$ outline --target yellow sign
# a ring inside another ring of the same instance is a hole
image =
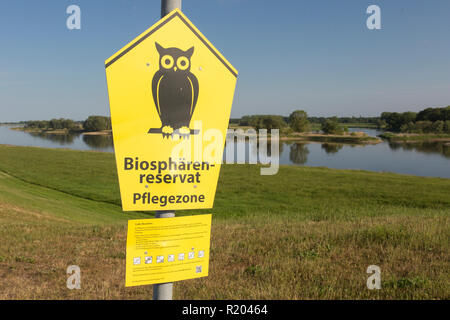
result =
[[[115,151],[123,210],[170,210],[212,208],[214,199],[237,76],[237,72],[232,66],[213,46],[187,18],[182,12],[176,9],[123,48],[105,62]]]
[[[211,220],[211,214],[159,219],[128,220],[126,266],[126,286],[135,286],[171,282],[208,276],[210,240]]]

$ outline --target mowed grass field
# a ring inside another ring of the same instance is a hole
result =
[[[213,213],[210,270],[210,277],[174,283],[174,299],[450,299],[450,249],[450,179],[427,178],[384,173],[289,166],[281,166],[278,175],[261,177],[258,166],[244,165],[223,165],[221,171],[214,209],[177,212],[177,215]],[[0,299],[152,299],[152,286],[125,288],[125,254],[127,219],[152,218],[153,213],[124,213],[121,209],[114,155],[105,153],[9,146],[1,145],[0,151]],[[81,267],[81,290],[66,289],[66,267],[75,264]],[[368,265],[377,265],[381,268],[382,290],[367,290]]]

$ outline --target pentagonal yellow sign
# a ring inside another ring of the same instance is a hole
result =
[[[105,62],[115,152],[123,210],[170,210],[212,208],[214,199],[237,76],[237,72],[188,19],[179,9],[173,11],[124,47]]]

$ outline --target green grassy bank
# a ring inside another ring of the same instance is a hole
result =
[[[275,176],[260,176],[258,166],[242,165],[223,165],[221,172],[214,209],[185,211],[178,214],[213,213],[210,277],[176,283],[173,298],[216,299],[236,298],[271,299],[380,299],[434,298],[447,300],[450,296],[449,247],[450,180],[371,172],[288,166],[282,166]],[[126,228],[126,220],[133,218],[152,217],[151,213],[122,213],[120,206],[120,198],[113,154],[52,149],[0,146],[0,278],[0,298],[78,298],[151,299],[151,286],[124,288]],[[72,264],[78,264],[82,271],[82,289],[72,291],[65,288],[65,269]],[[374,291],[366,289],[366,268],[373,263],[381,267],[383,289]]]
[[[395,133],[387,132],[380,135],[378,136],[384,139],[386,139],[390,141],[407,142],[432,141],[446,141],[450,142],[450,134],[415,134]]]

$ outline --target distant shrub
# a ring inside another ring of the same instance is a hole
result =
[[[440,134],[444,132],[444,129],[445,125],[444,121],[439,120],[434,122],[433,123],[431,127],[433,133],[435,133]]]
[[[261,129],[280,129],[285,128],[287,124],[282,116],[272,115],[255,115],[251,116],[243,116],[238,124],[241,126],[251,126],[258,130]]]
[[[450,134],[450,120],[446,120],[448,121],[445,121],[444,126],[444,132]]]
[[[291,134],[295,132],[294,131],[291,127],[285,127],[280,130],[280,134],[284,135],[286,136]]]
[[[59,119],[53,119],[49,121],[45,120],[41,121],[29,121],[25,122],[25,128],[29,128],[48,129],[58,130],[62,129],[75,130],[80,129],[80,124],[70,119],[67,119],[61,118]]]
[[[445,123],[442,121],[437,121],[433,122],[429,121],[418,121],[414,123],[410,122],[401,126],[401,130],[399,131],[406,133],[417,133],[421,134],[426,133],[443,133],[445,128]]]
[[[111,130],[111,121],[109,117],[101,116],[90,116],[83,122],[83,127],[85,131],[94,131]]]
[[[74,121],[70,119],[65,119],[62,118],[58,119],[54,119],[50,120],[49,125],[50,128],[55,130],[60,129],[67,129],[71,130],[77,128],[78,126]]]
[[[309,131],[310,127],[310,124],[308,120],[307,114],[305,111],[301,110],[297,110],[297,111],[292,112],[290,116],[289,117],[289,124],[293,131],[298,132],[305,132]]]
[[[323,122],[321,126],[321,130],[326,134],[343,134],[344,130],[339,124],[337,121],[337,117],[336,119],[331,118],[333,119],[328,119]]]
[[[450,121],[450,106],[443,108],[426,108],[418,113],[410,112],[399,113],[393,112],[384,112],[381,114],[379,127],[395,132],[424,133],[441,133],[446,132],[447,127],[445,123],[446,121]]]
[[[386,124],[386,129],[392,131],[397,131],[395,132],[401,131],[401,127],[406,124],[410,122],[414,122],[416,119],[417,114],[413,112],[406,112],[402,113],[392,112],[383,112],[381,115],[380,119]]]

